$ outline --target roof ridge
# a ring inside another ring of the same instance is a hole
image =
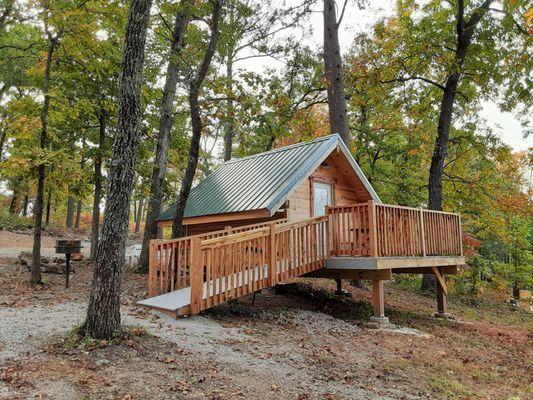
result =
[[[260,157],[272,154],[278,152],[289,150],[294,148],[322,141],[330,140],[335,137],[339,138],[341,136],[337,133],[328,135],[322,136],[306,142],[301,142],[277,148],[267,151],[246,156],[239,158],[234,158],[223,163],[219,167],[225,164],[229,164],[249,159],[254,158]]]

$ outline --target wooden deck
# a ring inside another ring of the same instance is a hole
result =
[[[243,227],[230,231],[222,231],[173,240],[156,240],[151,242],[149,285],[151,299],[143,300],[141,305],[179,314],[196,314],[205,309],[300,276],[328,277],[338,279],[349,278],[369,279],[374,281],[376,317],[383,317],[383,281],[389,279],[392,273],[400,272],[433,273],[437,276],[441,295],[447,293],[443,274],[456,272],[458,266],[463,265],[460,217],[455,214],[379,204],[369,202],[350,206],[329,207],[325,216],[292,223],[265,223]]]

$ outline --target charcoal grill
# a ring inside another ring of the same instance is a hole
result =
[[[81,240],[57,240],[55,248],[57,254],[65,254],[66,259],[65,268],[65,288],[69,288],[70,265],[70,261],[71,254],[80,253],[83,246],[81,244]]]

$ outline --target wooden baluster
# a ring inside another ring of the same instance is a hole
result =
[[[206,257],[206,287],[205,291],[206,297],[206,308],[210,308],[212,301],[211,302],[212,291],[211,281],[212,279],[211,272],[213,267],[212,258],[212,249],[207,249],[205,253]]]

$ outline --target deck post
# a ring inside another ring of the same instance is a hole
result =
[[[189,271],[190,275],[190,310],[192,316],[198,314],[201,310],[203,278],[203,269],[201,263],[201,240],[197,237],[191,237],[190,258],[190,267]]]
[[[159,291],[157,285],[157,249],[156,240],[150,240],[149,253],[149,296],[152,297],[158,295]]]
[[[333,224],[332,221],[331,213],[331,209],[329,205],[326,205],[325,210],[325,215],[327,216],[326,225],[326,236],[325,240],[326,244],[326,257],[329,257],[333,255],[333,247],[332,243],[333,243],[334,234],[333,230],[335,229]]]
[[[372,200],[368,201],[369,231],[369,257],[377,257],[377,232],[376,211],[375,202]]]
[[[277,282],[277,255],[276,242],[275,237],[276,239],[275,230],[276,226],[275,222],[271,222],[269,225],[270,230],[269,231],[270,252],[269,253],[269,274],[268,279],[270,283],[270,286],[274,286]]]
[[[463,242],[462,227],[461,216],[462,215],[458,214],[459,236],[459,252],[460,256],[463,256]]]
[[[374,311],[374,316],[370,318],[371,322],[376,322],[380,324],[389,324],[389,319],[385,316],[384,311],[384,280],[375,279],[373,282],[373,288],[372,299]]]

